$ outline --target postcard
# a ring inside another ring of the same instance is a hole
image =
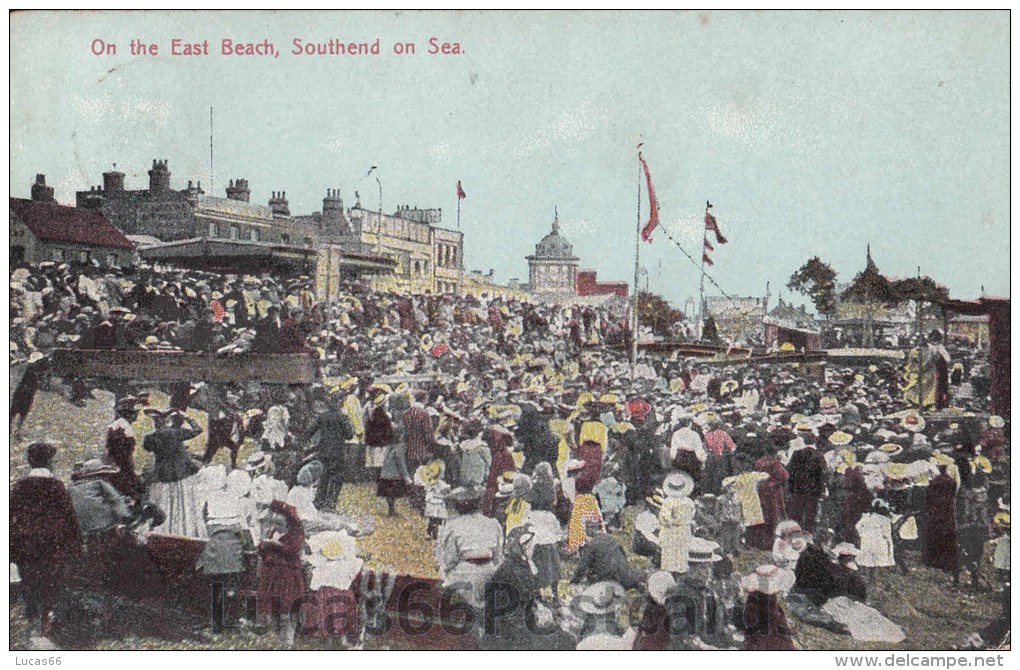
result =
[[[9,326],[10,648],[19,662],[81,651],[340,650],[525,650],[830,651],[839,665],[1000,664],[1010,639],[1010,14],[1006,11],[20,11],[10,14]]]

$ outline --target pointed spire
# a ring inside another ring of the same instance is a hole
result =
[[[558,207],[554,205],[554,221],[552,225],[552,232],[559,232],[558,213]]]

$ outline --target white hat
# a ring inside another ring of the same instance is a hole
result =
[[[662,487],[664,493],[666,497],[682,498],[690,495],[694,488],[694,482],[690,475],[685,472],[675,472],[666,477]]]
[[[696,537],[692,537],[688,545],[688,557],[687,559],[689,563],[714,563],[722,560],[723,558],[718,552],[720,546],[718,543],[695,536]]]
[[[668,591],[676,586],[676,580],[670,572],[666,571],[658,571],[651,574],[648,579],[647,585],[648,595],[657,603],[661,605],[665,603],[665,597]]]
[[[795,585],[796,577],[791,570],[780,568],[771,564],[758,565],[755,571],[741,579],[741,588],[749,593],[756,591],[769,595],[788,592]]]
[[[594,584],[585,589],[578,598],[579,607],[582,612],[589,614],[607,614],[613,612],[625,600],[625,591],[621,585],[613,581],[603,581]]]

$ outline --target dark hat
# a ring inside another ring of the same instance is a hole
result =
[[[30,445],[27,450],[27,459],[31,467],[43,467],[47,465],[51,462],[57,451],[56,447],[50,443],[38,442]]]
[[[71,476],[72,480],[79,480],[99,476],[116,474],[120,472],[120,468],[114,465],[110,465],[103,462],[100,459],[96,458],[82,462],[76,463],[73,468]]]

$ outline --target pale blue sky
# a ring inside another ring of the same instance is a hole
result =
[[[637,178],[636,144],[642,140],[666,226],[697,258],[704,202],[709,198],[729,244],[716,248],[713,275],[730,295],[761,295],[770,280],[773,294],[808,257],[818,254],[848,280],[863,266],[866,243],[883,272],[913,275],[918,265],[960,297],[1009,293],[1009,14],[1002,12],[421,13],[270,13],[266,12],[32,13],[11,17],[11,195],[26,197],[35,172],[45,173],[60,202],[73,203],[74,192],[97,183],[113,161],[127,174],[128,188],[145,188],[152,158],[168,158],[174,189],[193,179],[209,184],[209,106],[215,107],[215,196],[231,177],[248,178],[254,201],[266,203],[272,190],[286,190],[293,213],[317,211],[327,188],[339,188],[349,206],[360,189],[365,206],[377,206],[375,182],[360,178],[377,164],[387,212],[402,204],[443,207],[445,227],[456,227],[456,180],[465,186],[462,220],[469,269],[496,269],[497,279],[527,278],[526,257],[549,228],[555,206],[577,255],[603,278],[632,280]],[[641,245],[653,288],[677,303],[697,293],[698,272],[659,230],[652,245]],[[293,39],[360,41],[381,38],[381,57],[298,57],[288,53]],[[256,42],[268,38],[283,52],[278,59],[219,56],[219,39]],[[168,56],[172,37],[210,42],[214,54],[201,59]],[[429,36],[461,44],[461,56],[426,55]],[[159,57],[130,57],[131,37],[160,44]],[[90,43],[96,36],[117,44],[117,56],[91,56]],[[417,42],[417,56],[395,56],[390,49],[395,42]]]

